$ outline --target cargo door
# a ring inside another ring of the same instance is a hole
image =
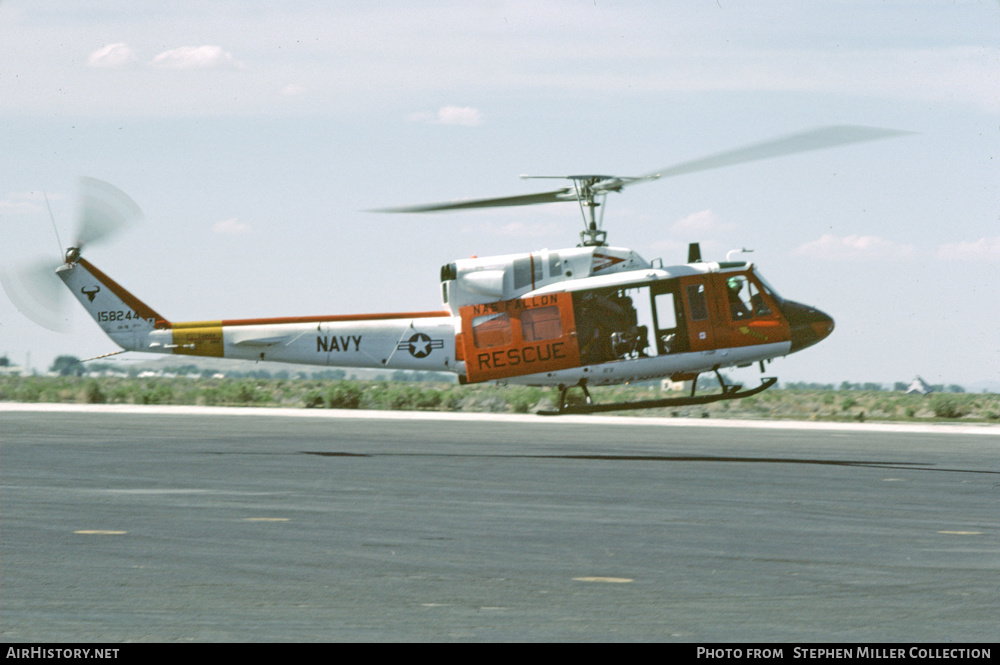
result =
[[[713,319],[717,318],[715,301],[709,280],[703,276],[680,278],[682,296],[687,316],[688,346],[691,351],[702,351],[716,348],[716,335],[713,326]]]
[[[576,337],[571,295],[566,294],[552,294],[462,307],[459,311],[462,323],[462,333],[457,342],[464,351],[467,378],[470,383],[552,371],[579,366],[579,352]]]

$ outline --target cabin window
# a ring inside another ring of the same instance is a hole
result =
[[[732,276],[726,280],[726,287],[732,320],[736,321],[761,316],[768,316],[772,314],[771,310],[762,296],[757,285],[751,282],[744,275]]]
[[[773,288],[761,274],[755,270],[753,274],[754,281],[758,282],[763,292],[769,296],[772,300],[780,304],[782,299]]]
[[[696,321],[704,320],[708,318],[708,311],[704,284],[695,284],[687,286],[686,290],[691,320]]]
[[[491,314],[475,317],[472,322],[473,339],[476,348],[487,348],[510,345],[512,341],[512,335],[509,315],[505,313]]]
[[[557,306],[549,306],[524,310],[521,314],[522,337],[525,342],[548,340],[560,337],[562,333],[560,314]]]
[[[655,339],[658,353],[663,354],[676,353],[688,350],[687,333],[682,321],[683,317],[679,293],[672,291],[654,294],[654,304],[656,331]],[[659,288],[664,288],[668,285],[664,285]]]
[[[750,286],[751,300],[752,308],[755,316],[768,316],[772,315],[772,311],[761,294],[758,290],[755,284],[751,282]]]
[[[736,321],[751,318],[753,315],[749,295],[748,282],[744,275],[729,277],[726,281],[726,288],[728,303],[732,320]]]
[[[676,312],[674,302],[674,293],[667,292],[655,296],[656,319],[656,326],[658,330],[669,330],[677,328]]]

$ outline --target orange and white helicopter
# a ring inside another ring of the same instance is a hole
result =
[[[572,185],[538,194],[384,209],[378,212],[417,213],[485,207],[570,202],[578,204],[586,224],[577,247],[453,261],[440,268],[442,311],[174,322],[157,312],[81,256],[81,241],[68,249],[56,273],[104,332],[124,350],[353,368],[450,372],[462,383],[498,382],[557,387],[559,395],[555,413],[576,413],[701,403],[741,398],[761,392],[777,382],[772,376],[751,390],[724,382],[720,369],[760,364],[804,349],[826,338],[835,327],[832,318],[818,309],[781,297],[752,263],[741,261],[703,262],[698,245],[692,243],[686,264],[666,266],[660,260],[648,261],[630,249],[608,246],[598,211],[608,194],[638,183],[745,162],[895,136],[904,132],[868,127],[840,126],[819,128],[678,165],[638,177],[594,175],[566,176]],[[82,239],[91,239],[140,212],[123,192],[98,180],[85,183]],[[597,404],[591,400],[588,387],[662,378],[693,381],[690,396],[617,404]],[[697,376],[710,371],[718,377],[722,391],[696,395]],[[569,405],[566,391],[581,387],[587,403]]]

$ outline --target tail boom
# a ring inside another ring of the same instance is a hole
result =
[[[448,311],[386,313],[337,316],[297,317],[180,322],[169,321],[83,258],[79,258],[58,268],[56,272],[84,308],[112,340],[125,350],[328,366],[433,371],[456,371],[455,352],[456,321]]]

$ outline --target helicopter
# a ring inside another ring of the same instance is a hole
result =
[[[569,248],[454,260],[440,267],[441,310],[385,313],[175,322],[157,312],[83,257],[83,248],[142,216],[138,205],[112,184],[83,178],[78,240],[66,250],[54,272],[107,336],[124,351],[131,351],[341,367],[454,373],[461,384],[492,382],[554,387],[558,393],[555,408],[539,412],[550,415],[703,404],[752,396],[776,384],[776,377],[762,377],[760,385],[749,389],[725,381],[721,369],[758,364],[763,375],[766,362],[814,346],[834,330],[833,318],[817,308],[781,297],[751,261],[703,261],[698,243],[690,244],[686,263],[666,266],[661,259],[648,261],[629,248],[609,246],[603,225],[606,196],[638,184],[748,162],[907,134],[893,129],[846,125],[819,127],[632,177],[607,175],[525,176],[521,178],[559,178],[570,183],[558,189],[533,194],[376,209],[370,212],[417,214],[488,207],[575,203],[585,223],[577,246]],[[589,388],[665,378],[691,382],[690,395],[619,403],[596,403]],[[697,377],[710,372],[716,376],[721,391],[697,395]],[[568,392],[577,387],[585,399],[570,401]]]

